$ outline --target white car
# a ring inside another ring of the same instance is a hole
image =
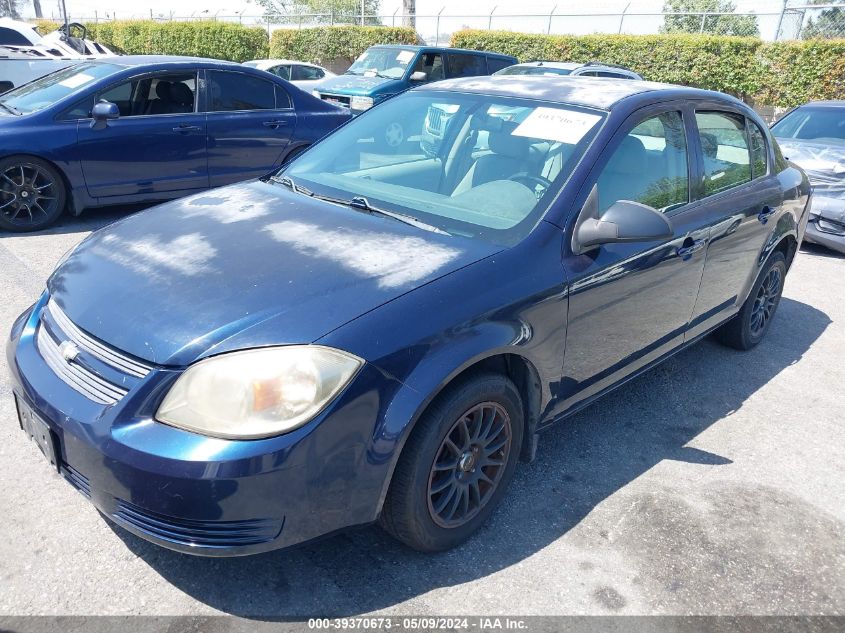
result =
[[[64,27],[45,36],[41,36],[32,24],[7,18],[0,18],[0,93],[4,92],[79,61],[115,55],[112,51],[98,42],[87,39],[87,29],[82,25],[74,23],[68,25],[69,36]]]
[[[323,80],[329,78],[337,76],[330,71],[317,65],[299,61],[280,59],[245,61],[244,65],[251,66],[269,72],[290,82],[308,92]]]

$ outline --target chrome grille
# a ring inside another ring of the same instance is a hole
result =
[[[95,339],[77,327],[51,298],[42,312],[36,336],[36,347],[46,363],[59,378],[71,387],[94,402],[107,405],[115,404],[126,395],[133,384],[147,375],[153,367],[125,355]],[[71,357],[65,354],[65,345],[74,348]]]
[[[79,348],[83,349],[104,362],[128,374],[141,378],[145,377],[150,372],[151,367],[127,357],[107,347],[82,331],[74,324],[54,301],[50,299],[46,307],[58,326],[70,340],[74,342]]]

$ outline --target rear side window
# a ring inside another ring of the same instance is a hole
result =
[[[745,122],[744,117],[722,112],[696,112],[696,121],[700,135],[703,154],[705,178],[705,195],[715,194],[752,181],[750,154],[745,131]]]
[[[214,112],[227,111],[267,110],[276,109],[274,84],[261,78],[237,72],[209,71],[208,76],[209,110]]]
[[[295,81],[310,80],[318,80],[324,78],[324,73],[321,69],[308,66],[296,65],[292,67],[291,74],[291,80]]]
[[[450,53],[448,57],[448,77],[459,77],[487,75],[487,66],[485,58],[481,55]]]
[[[275,86],[276,98],[276,109],[285,109],[293,107],[291,101],[289,94],[279,85]]]
[[[487,57],[487,64],[488,72],[491,74],[508,67],[514,64],[513,63],[512,60],[500,59],[502,58]]]
[[[767,175],[767,160],[768,154],[766,144],[765,137],[761,129],[754,123],[749,120],[748,123],[751,157],[752,177],[756,179]]]

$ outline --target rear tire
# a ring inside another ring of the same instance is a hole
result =
[[[60,173],[51,165],[45,161],[31,156],[13,156],[0,160],[0,228],[10,231],[19,232],[35,231],[45,228],[55,222],[65,207],[67,193]]]
[[[518,460],[523,434],[523,407],[519,393],[509,378],[496,374],[483,374],[474,376],[451,387],[437,398],[417,423],[400,456],[380,518],[381,525],[394,537],[416,550],[432,552],[452,548],[470,537],[489,517],[504,495]]]
[[[776,312],[781,297],[787,269],[784,254],[778,251],[770,256],[759,275],[739,313],[715,331],[716,338],[725,345],[744,351],[752,349],[763,339]]]

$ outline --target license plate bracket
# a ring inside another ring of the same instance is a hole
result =
[[[54,468],[59,472],[59,443],[56,435],[45,421],[21,398],[15,394],[15,401],[20,427],[35,443]]]

